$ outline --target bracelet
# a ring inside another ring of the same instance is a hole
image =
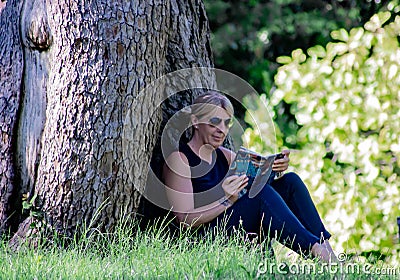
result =
[[[238,199],[239,199],[247,193],[247,188],[246,190],[245,188],[241,190],[238,194]]]
[[[283,171],[281,172],[276,172],[274,180],[281,179],[279,178],[283,177],[284,173]]]
[[[232,202],[225,196],[223,197],[220,199],[219,198],[219,203],[224,206],[229,207],[232,205]]]

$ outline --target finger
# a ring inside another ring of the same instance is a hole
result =
[[[244,188],[245,190],[245,188],[248,184],[248,182],[242,184],[235,190],[235,194],[239,194]]]
[[[274,160],[274,162],[286,162],[290,161],[290,160],[289,156],[285,155],[283,158]]]
[[[273,164],[280,164],[287,163],[289,160],[289,158],[285,158],[287,157],[284,158],[275,160]]]
[[[276,172],[278,172],[283,171],[281,169],[283,168],[279,167],[273,167],[272,170]]]
[[[244,184],[246,185],[248,181],[248,177],[245,175],[241,175],[243,176],[239,176],[232,181],[228,184],[228,188],[235,191],[240,185]]]
[[[240,186],[239,185],[238,191],[240,191],[248,185],[248,180],[244,181],[243,182]]]
[[[277,169],[281,169],[286,170],[289,166],[290,165],[286,162],[287,163],[277,164],[272,166],[272,170],[276,171]]]
[[[247,185],[248,181],[248,177],[244,178],[241,180],[237,182],[236,187],[237,188],[239,188],[244,185],[245,186]]]
[[[234,192],[235,192],[243,186],[247,186],[249,178],[246,176],[242,178],[240,177],[229,185],[229,189]]]
[[[247,177],[247,176],[248,175],[244,174],[240,176],[236,176],[236,178],[235,178],[231,181],[229,181],[233,184],[237,184],[241,181],[245,180]]]
[[[286,170],[288,168],[283,167],[281,168],[273,168],[273,171],[278,172],[282,172]]]
[[[242,184],[247,183],[249,179],[246,175],[242,176],[241,175],[239,182]]]
[[[288,162],[277,162],[275,163],[274,163],[272,167],[275,168],[284,167],[282,166],[287,166],[288,164]]]
[[[230,184],[238,178],[240,178],[240,176],[236,175],[232,175],[228,177],[225,179],[225,182],[228,184]]]
[[[273,165],[272,168],[275,172],[277,169],[287,169],[289,165],[288,162],[283,162],[285,163],[278,163]]]

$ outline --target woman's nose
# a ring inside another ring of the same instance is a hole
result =
[[[222,122],[220,123],[216,126],[218,130],[224,133],[226,133],[226,132],[228,128],[225,124],[226,123]]]

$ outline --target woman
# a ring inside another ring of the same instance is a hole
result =
[[[313,203],[306,187],[300,178],[294,173],[288,173],[266,185],[262,189],[256,196],[251,198],[246,194],[240,197],[250,180],[245,175],[225,177],[232,161],[236,157],[234,152],[221,146],[227,136],[234,112],[232,105],[226,97],[214,91],[210,91],[196,98],[191,108],[192,137],[188,143],[181,143],[178,151],[174,151],[167,158],[163,168],[163,179],[167,187],[167,196],[172,206],[172,210],[179,222],[192,227],[196,227],[201,225],[213,227],[219,224],[224,220],[228,232],[240,224],[246,232],[258,232],[262,230],[265,234],[279,232],[278,241],[295,251],[301,253],[312,253],[312,255],[328,262],[337,259],[328,241],[331,235],[325,228]],[[282,159],[275,159],[272,170],[279,173],[288,169],[290,151],[284,150]]]

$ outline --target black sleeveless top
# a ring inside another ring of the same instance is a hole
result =
[[[198,207],[209,204],[216,201],[224,196],[224,192],[222,188],[222,183],[229,168],[229,164],[221,149],[218,148],[212,152],[212,162],[210,163],[203,160],[196,154],[193,151],[186,143],[181,142],[179,146],[179,151],[183,153],[187,158],[190,166],[191,174],[191,180],[193,188],[195,207]]]

